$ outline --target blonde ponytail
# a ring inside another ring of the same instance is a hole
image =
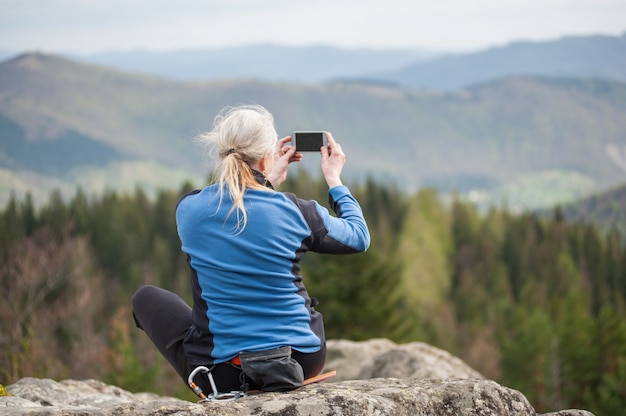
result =
[[[277,140],[277,134],[275,129],[273,115],[262,106],[225,107],[215,118],[213,131],[198,136],[199,141],[208,145],[217,156],[213,174],[213,182],[219,185],[220,193],[220,204],[223,203],[225,191],[228,192],[232,205],[228,215],[236,211],[237,219],[237,228],[241,233],[247,224],[247,214],[244,203],[245,189],[268,189],[256,181],[251,167],[264,157],[271,157]]]

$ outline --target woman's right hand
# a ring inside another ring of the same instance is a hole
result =
[[[295,147],[286,145],[291,139],[290,135],[279,140],[276,145],[275,152],[273,156],[273,164],[270,172],[268,175],[268,179],[273,186],[277,188],[286,180],[288,165],[293,162],[299,162],[302,158],[302,154],[296,151]]]
[[[346,159],[346,157],[342,150],[340,145],[335,141],[330,132],[326,132],[327,138],[327,146],[321,147],[321,168],[326,181],[330,189],[336,186],[342,185],[341,178],[340,178]]]

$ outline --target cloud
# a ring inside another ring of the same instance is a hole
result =
[[[477,0],[470,2],[462,0],[417,1],[397,0],[319,0],[314,2],[291,0],[128,0],[0,0],[0,49],[34,49],[56,51],[83,51],[144,49],[159,50],[199,47],[216,47],[268,42],[293,45],[324,44],[353,47],[429,47],[443,49],[468,49],[520,40],[552,39],[565,34],[620,33],[626,29],[626,2],[622,0]]]

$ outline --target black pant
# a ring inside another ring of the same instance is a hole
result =
[[[169,291],[153,286],[147,285],[142,287],[136,292],[131,301],[134,319],[138,327],[144,331],[162,354],[186,383],[189,375],[196,366],[190,363],[184,352],[183,345],[184,338],[191,326],[191,309],[187,303],[177,295]],[[259,388],[251,380],[243,375],[239,367],[227,363],[223,363],[215,366],[212,370],[212,374],[217,387],[220,392],[227,392],[240,390],[243,383],[248,383],[250,389],[254,390]],[[325,360],[326,348],[323,344],[319,352],[313,353],[304,353],[293,351],[292,356],[303,368],[305,379],[317,375],[322,371]],[[211,393],[211,388],[205,375],[194,379],[206,394]]]

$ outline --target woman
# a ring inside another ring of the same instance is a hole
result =
[[[298,388],[303,379],[318,375],[324,366],[326,349],[322,317],[303,285],[300,273],[300,260],[305,252],[344,254],[366,251],[370,242],[369,232],[360,207],[339,178],[346,160],[340,145],[327,132],[328,144],[321,148],[321,168],[329,189],[330,199],[335,216],[316,202],[301,200],[292,194],[274,191],[286,179],[288,163],[300,161],[303,156],[288,144],[290,137],[278,140],[272,115],[262,106],[242,106],[223,110],[216,118],[213,130],[199,137],[217,154],[213,184],[183,196],[175,209],[179,236],[190,267],[193,302],[192,309],[175,294],[153,286],[142,287],[133,297],[132,304],[137,326],[143,329],[184,380],[197,366],[207,366],[219,392],[252,389],[271,391]],[[210,388],[205,375],[196,379],[203,390]]]

